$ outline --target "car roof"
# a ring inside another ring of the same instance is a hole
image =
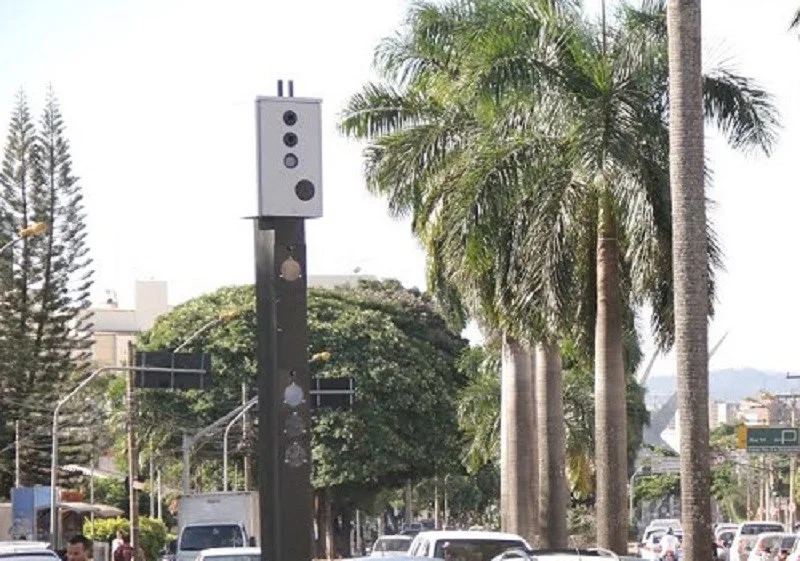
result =
[[[378,540],[383,539],[398,539],[410,541],[414,539],[412,538],[414,537],[402,534],[384,534],[386,535],[382,535],[377,538]]]
[[[520,541],[525,544],[526,548],[530,548],[526,540],[519,535],[508,533],[489,531],[478,531],[466,530],[444,531],[425,531],[421,532],[417,535],[417,539],[440,540],[487,540]]]
[[[203,550],[199,553],[204,557],[224,556],[235,555],[261,555],[261,547],[225,547],[223,548],[211,548]]]

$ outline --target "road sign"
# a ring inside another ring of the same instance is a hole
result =
[[[789,427],[745,427],[746,433],[746,451],[753,453],[796,453],[800,452],[800,429]]]
[[[652,473],[659,474],[680,473],[680,459],[677,457],[666,457],[653,458],[650,465]]]
[[[312,409],[330,408],[337,409],[344,409],[352,406],[355,393],[354,380],[349,377],[340,377],[338,378],[317,378],[312,381],[311,389],[310,393],[312,397],[311,405]]]
[[[211,371],[211,360],[210,355],[203,353],[176,353],[169,351],[136,351],[135,356],[135,366],[146,368],[167,368],[173,370],[169,372],[149,372],[145,370],[136,372],[134,376],[134,387],[156,389],[202,389],[209,388],[212,382]],[[201,370],[205,373],[184,372],[185,370]]]

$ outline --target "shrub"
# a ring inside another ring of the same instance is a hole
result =
[[[167,529],[162,521],[145,517],[139,517],[139,531],[140,545],[148,561],[158,561],[161,552],[167,540]],[[130,521],[125,518],[95,519],[94,524],[89,520],[84,523],[83,534],[95,541],[102,542],[111,542],[115,537],[118,530],[128,533],[130,532]]]

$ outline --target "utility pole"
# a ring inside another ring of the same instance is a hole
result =
[[[138,503],[135,486],[138,473],[138,461],[136,443],[136,419],[137,413],[136,408],[134,383],[135,371],[130,369],[127,373],[127,385],[126,389],[128,406],[128,462],[130,525],[130,543],[136,558],[139,544],[138,523]],[[128,364],[133,366],[135,358],[135,352],[133,342],[128,343]]]
[[[154,453],[152,434],[149,439],[149,446],[150,450],[149,459],[149,478],[148,482],[149,486],[150,508],[150,517],[151,519],[155,518],[155,486],[154,488],[155,478]]]
[[[21,487],[21,475],[20,452],[20,435],[19,420],[15,420],[15,487]]]
[[[163,516],[162,505],[163,501],[162,492],[162,488],[161,469],[159,469],[157,473],[157,516],[159,520],[163,520]]]
[[[246,410],[242,417],[242,439],[245,444],[244,455],[243,453],[244,491],[249,491],[251,487],[251,462],[250,460],[251,442],[249,442],[249,420]],[[242,383],[242,406],[245,407],[248,401],[247,391],[247,387],[246,383]]]

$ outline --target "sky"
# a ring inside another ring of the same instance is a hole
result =
[[[365,274],[398,279],[408,286],[425,286],[425,258],[406,221],[389,217],[385,203],[365,192],[360,144],[339,137],[334,125],[347,97],[372,78],[372,53],[379,40],[394,33],[406,12],[407,0],[230,0],[225,2],[162,0],[0,0],[0,135],[4,138],[16,92],[23,87],[37,116],[49,84],[60,100],[72,148],[73,164],[84,190],[90,246],[96,269],[94,299],[103,301],[106,289],[116,290],[122,306],[132,306],[135,279],[167,280],[173,305],[223,285],[253,283],[252,217],[256,206],[254,97],[275,94],[278,78],[295,80],[295,95],[323,98],[324,217],[307,222],[309,274],[348,274],[358,269]],[[747,367],[800,373],[795,324],[800,314],[800,298],[796,297],[800,266],[795,245],[800,238],[800,191],[795,187],[800,143],[800,39],[786,30],[797,0],[703,0],[705,67],[723,63],[758,81],[774,95],[784,124],[779,143],[771,158],[734,153],[714,131],[707,130],[707,152],[714,171],[712,216],[724,250],[726,271],[719,276],[717,311],[709,332],[712,346],[725,331],[730,333],[711,361],[712,369]],[[670,375],[674,370],[674,358],[668,354],[657,359],[653,375]],[[588,9],[596,11],[601,0],[584,0]],[[653,349],[649,337],[644,337],[645,352]]]

